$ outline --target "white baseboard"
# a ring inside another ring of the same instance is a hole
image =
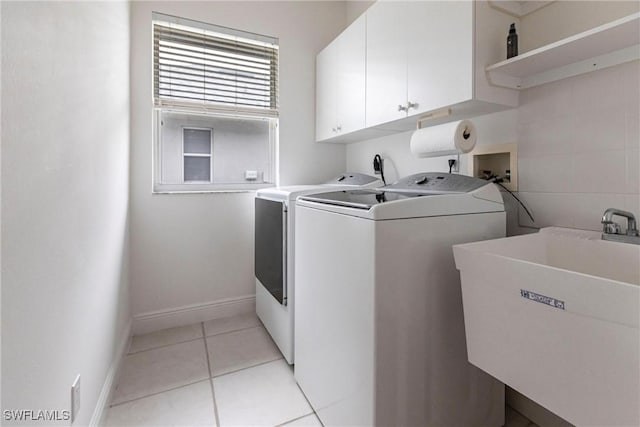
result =
[[[133,316],[133,329],[132,331],[134,335],[147,333],[169,328],[187,325],[214,319],[252,312],[255,312],[255,295],[249,295],[240,297],[226,299],[162,310],[144,313]]]
[[[127,352],[129,347],[132,327],[132,322],[130,319],[121,336],[113,359],[110,366],[93,413],[88,426],[95,427],[103,426],[104,417],[108,408],[116,385],[115,382],[117,379],[123,359]]]

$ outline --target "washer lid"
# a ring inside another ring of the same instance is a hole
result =
[[[294,201],[299,196],[327,191],[333,191],[341,189],[358,188],[376,188],[382,186],[382,181],[375,177],[369,175],[356,173],[345,173],[323,184],[315,185],[298,185],[290,186],[272,187],[261,189],[256,192],[256,197],[280,201]]]
[[[286,201],[295,201],[296,198],[301,195],[309,194],[331,190],[327,185],[298,185],[296,186],[270,187],[256,191],[256,197],[273,200]]]
[[[375,220],[379,220],[468,214],[488,212],[504,212],[504,206],[502,197],[496,186],[486,181],[465,176],[442,173],[423,173],[404,178],[391,185],[375,189],[353,189],[343,188],[341,192],[336,190],[304,195],[297,199],[297,205]]]
[[[314,202],[365,210],[371,209],[375,205],[388,202],[406,199],[413,197],[427,196],[422,193],[398,192],[375,190],[343,190],[345,191],[324,192],[319,194],[304,196],[300,199]]]

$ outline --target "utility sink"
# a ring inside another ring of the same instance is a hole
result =
[[[575,425],[604,426],[640,426],[640,246],[601,240],[601,233],[589,231],[550,227],[533,234],[453,246],[455,260],[461,278],[468,356],[470,362]]]

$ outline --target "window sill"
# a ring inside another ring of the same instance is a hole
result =
[[[254,184],[173,184],[155,184],[152,190],[152,194],[198,194],[221,193],[251,193],[263,188],[275,187],[275,184],[271,183],[258,183]]]

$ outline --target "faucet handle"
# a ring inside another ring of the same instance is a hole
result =
[[[608,234],[621,234],[621,230],[620,226],[616,222],[610,221],[604,221],[604,219],[601,223],[603,224],[603,233]]]

